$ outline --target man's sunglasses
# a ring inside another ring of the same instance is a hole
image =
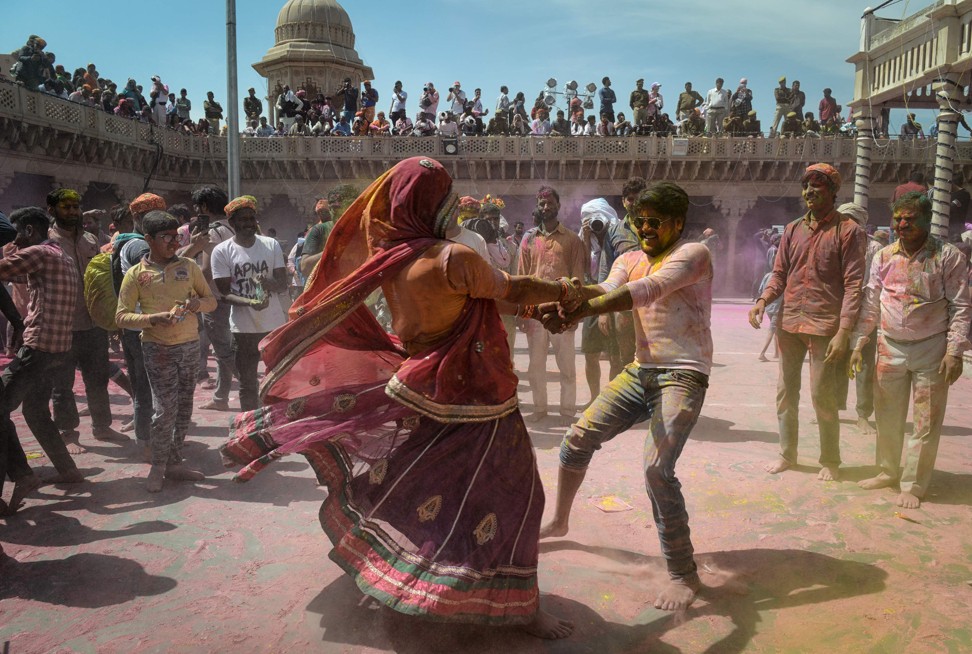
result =
[[[170,244],[178,238],[178,234],[166,234],[159,233],[152,235],[152,239],[157,239],[167,244]]]
[[[645,217],[636,215],[631,217],[631,223],[636,229],[640,229],[645,225],[651,229],[656,230],[664,223],[671,219],[671,217],[660,218],[654,217]]]

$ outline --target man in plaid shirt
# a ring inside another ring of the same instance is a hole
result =
[[[18,231],[14,243],[4,248],[4,257],[0,261],[0,281],[27,282],[29,300],[22,347],[1,376],[3,392],[0,398],[0,481],[7,474],[16,484],[8,507],[0,506],[0,510],[10,513],[17,511],[25,496],[42,484],[29,467],[10,415],[22,402],[24,419],[59,474],[44,480],[48,483],[79,483],[83,477],[69,454],[50,413],[52,382],[59,367],[67,363],[72,345],[72,327],[81,281],[74,263],[57,245],[48,239],[49,217],[45,211],[35,206],[14,211],[9,219]]]

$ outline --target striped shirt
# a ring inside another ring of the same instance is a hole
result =
[[[0,261],[0,281],[22,281],[25,276],[28,292],[28,305],[23,338],[24,345],[36,350],[51,353],[67,352],[72,348],[73,329],[76,307],[80,294],[81,281],[73,260],[54,242],[46,241],[41,244],[21,249],[14,247],[5,250],[5,256]]]

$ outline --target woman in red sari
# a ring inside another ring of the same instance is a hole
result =
[[[530,316],[539,302],[576,302],[578,292],[570,282],[511,276],[496,270],[466,246],[443,239],[455,224],[458,201],[446,170],[432,159],[411,158],[396,165],[367,188],[337,222],[307,288],[291,308],[291,322],[270,334],[261,345],[268,372],[261,389],[264,408],[237,416],[230,441],[220,449],[226,461],[245,465],[235,479],[245,482],[274,459],[293,452],[305,454],[328,493],[320,512],[321,525],[335,547],[329,557],[353,577],[361,590],[399,612],[441,621],[520,626],[542,638],[569,636],[574,625],[540,610],[537,579],[538,537],[544,498],[532,445],[517,406],[517,382],[497,305]],[[382,330],[362,302],[380,286],[391,310],[395,337]]]

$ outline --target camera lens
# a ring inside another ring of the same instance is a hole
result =
[[[605,224],[603,220],[599,218],[595,218],[590,221],[590,226],[591,230],[595,233],[600,233],[604,230]]]

